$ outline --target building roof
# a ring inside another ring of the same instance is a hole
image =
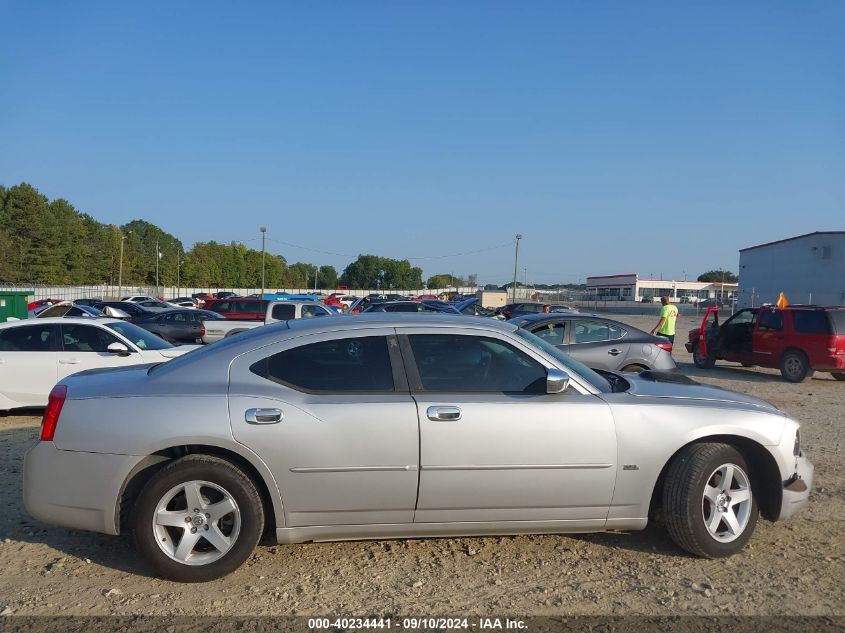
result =
[[[739,252],[743,252],[755,249],[805,238],[818,235],[845,235],[845,231],[816,231],[810,233],[774,241],[740,249]]]

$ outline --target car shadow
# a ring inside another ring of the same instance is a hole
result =
[[[748,368],[737,365],[726,365],[719,363],[712,369],[700,369],[691,362],[675,361],[679,372],[692,378],[710,378],[732,380],[740,380],[757,383],[767,383],[778,382],[789,386],[789,383],[779,375],[769,374],[752,367]]]
[[[41,572],[47,576],[49,565],[64,556],[84,560],[121,571],[147,577],[155,577],[151,569],[145,565],[132,546],[129,538],[124,535],[120,537],[51,526],[37,521],[28,515],[22,499],[22,471],[24,454],[38,439],[39,427],[34,425],[14,428],[0,428],[0,474],[5,484],[0,489],[0,506],[4,507],[5,522],[0,525],[0,541],[6,540],[45,545],[61,553],[53,558],[47,556],[42,560],[46,568]]]

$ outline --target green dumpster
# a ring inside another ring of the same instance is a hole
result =
[[[34,294],[32,290],[0,290],[0,323],[8,321],[10,318],[15,319],[27,319],[28,315],[28,297]]]

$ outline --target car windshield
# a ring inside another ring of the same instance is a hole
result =
[[[573,373],[581,377],[598,390],[603,393],[612,393],[614,390],[608,381],[603,377],[588,367],[537,336],[521,328],[517,328],[516,333],[530,344],[540,349],[557,360],[567,369],[571,369]]]
[[[108,328],[118,333],[130,341],[137,347],[142,350],[159,350],[173,348],[174,346],[161,338],[133,324],[125,322],[116,322],[105,324]]]

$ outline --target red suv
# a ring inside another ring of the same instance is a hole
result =
[[[227,299],[206,299],[204,309],[216,312],[227,319],[240,320],[257,320],[264,321],[266,317],[267,306],[269,302],[258,298],[231,298]]]
[[[809,305],[795,305],[782,309],[767,304],[761,307],[740,310],[720,325],[718,308],[712,307],[708,309],[699,328],[690,331],[685,347],[693,356],[694,364],[700,368],[710,368],[720,359],[737,362],[747,367],[756,366],[779,368],[784,378],[790,382],[801,382],[812,377],[814,371],[830,372],[836,380],[845,381],[845,307],[824,307]]]

